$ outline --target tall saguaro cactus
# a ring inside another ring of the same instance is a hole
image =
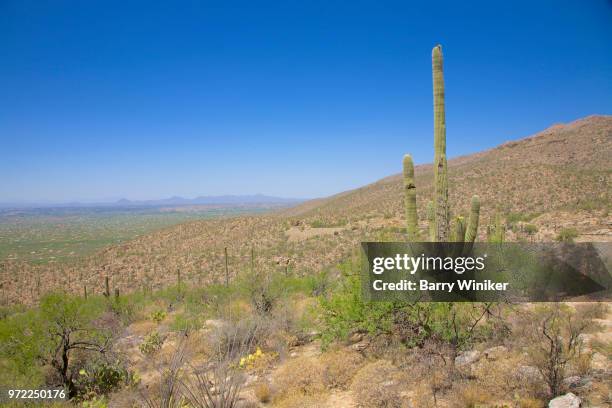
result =
[[[436,45],[432,51],[432,62],[434,113],[434,200],[428,204],[427,213],[429,224],[429,237],[430,241],[447,242],[451,240],[459,242],[474,242],[477,236],[480,206],[478,195],[472,198],[470,214],[466,227],[464,219],[460,216],[456,221],[452,238],[450,231],[450,212],[448,188],[448,167],[446,153],[445,97],[443,71],[443,61],[441,45]],[[404,155],[403,169],[405,200],[405,210],[407,226],[408,239],[413,241],[418,239],[418,223],[416,207],[416,188],[414,174],[414,164],[410,155]]]
[[[435,241],[447,241],[449,238],[449,217],[450,219],[448,200],[448,181],[446,151],[445,96],[443,70],[443,59],[441,45],[436,45],[432,51],[432,65],[433,87],[434,113],[434,171],[435,187],[434,191],[435,197],[434,201],[436,221],[435,222]]]

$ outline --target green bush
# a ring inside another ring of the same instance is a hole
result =
[[[578,231],[574,228],[563,228],[559,233],[556,238],[557,241],[562,242],[573,242],[575,238],[577,238],[579,234],[578,235]]]
[[[329,296],[321,297],[320,304],[322,311],[322,330],[321,334],[324,345],[329,345],[332,341],[345,339],[352,333],[359,332],[377,336],[384,335],[397,337],[407,346],[419,346],[429,339],[445,342],[451,345],[455,352],[478,339],[483,339],[491,335],[493,326],[496,322],[491,313],[493,305],[481,303],[456,303],[442,302],[436,303],[391,301],[387,302],[370,302],[362,299],[361,281],[358,274],[359,266],[354,259],[342,263],[339,267],[343,276],[338,285]]]
[[[16,313],[0,322],[0,355],[4,364],[3,371],[11,373],[16,377],[10,384],[21,383],[33,386],[42,385],[44,378],[42,372],[42,365],[54,368],[55,381],[60,381],[68,390],[70,397],[74,397],[75,391],[73,379],[78,368],[75,364],[72,351],[77,350],[85,354],[88,358],[104,349],[112,336],[113,330],[105,319],[100,319],[107,311],[107,303],[100,297],[92,297],[87,300],[64,293],[51,293],[42,298],[39,306],[21,313]]]
[[[100,361],[96,361],[79,371],[79,376],[76,381],[79,391],[81,399],[88,400],[103,395],[107,395],[123,386],[130,385],[136,385],[137,379],[133,372],[128,371],[119,361],[112,362]]]
[[[139,345],[139,349],[142,354],[146,355],[150,355],[155,353],[160,350],[163,344],[163,339],[161,335],[157,332],[153,332],[146,336],[142,343]]]
[[[158,311],[154,311],[151,315],[151,318],[154,322],[158,324],[162,322],[166,317],[166,312],[162,310],[156,310]]]

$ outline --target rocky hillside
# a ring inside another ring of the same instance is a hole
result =
[[[224,247],[228,248],[230,278],[250,267],[250,253],[254,250],[256,268],[263,270],[277,269],[301,275],[331,267],[355,248],[359,241],[367,239],[399,239],[403,221],[402,181],[399,175],[394,175],[367,186],[323,199],[310,201],[288,210],[265,216],[246,216],[186,223],[149,234],[126,243],[110,247],[76,264],[50,264],[37,266],[13,261],[0,262],[1,293],[0,302],[31,301],[48,288],[59,287],[81,293],[86,285],[89,291],[102,292],[105,275],[110,277],[111,285],[125,292],[150,287],[157,288],[176,282],[179,269],[185,282],[202,283],[223,279],[225,272]],[[490,150],[449,161],[451,207],[455,215],[467,212],[468,197],[477,193],[481,198],[481,237],[492,214],[498,210],[504,215],[509,226],[529,222],[538,230],[530,239],[551,240],[564,228],[575,228],[581,240],[612,240],[612,217],[609,212],[612,201],[612,116],[593,116],[564,125],[555,125],[533,136],[507,143]],[[425,220],[424,208],[432,193],[432,170],[430,164],[416,168],[419,218]],[[520,229],[508,235],[510,239],[520,238]],[[408,145],[401,147],[402,153],[411,151]]]

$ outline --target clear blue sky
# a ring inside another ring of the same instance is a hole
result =
[[[539,131],[555,123],[571,121],[590,114],[612,114],[612,3],[608,0],[443,2],[335,1],[124,1],[0,0],[0,202],[163,198],[172,195],[184,196],[261,193],[289,197],[320,197],[353,188],[400,171],[402,154],[411,152],[419,164],[432,159],[432,132],[431,47],[440,42],[444,49],[447,104],[448,154],[452,156],[478,151]]]

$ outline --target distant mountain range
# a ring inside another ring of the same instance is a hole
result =
[[[305,201],[305,199],[273,197],[261,194],[253,195],[233,195],[211,196],[200,196],[192,199],[175,196],[166,199],[150,200],[134,200],[122,199],[112,202],[78,202],[56,203],[0,203],[0,208],[38,208],[61,207],[151,207],[174,206],[211,205],[249,205],[270,204],[285,205],[296,204]]]

